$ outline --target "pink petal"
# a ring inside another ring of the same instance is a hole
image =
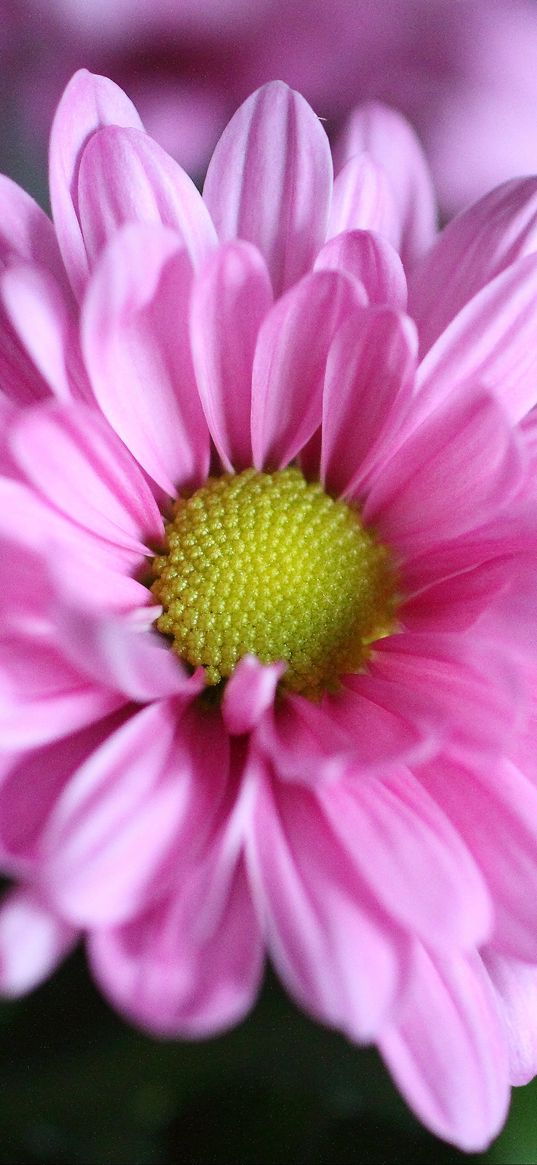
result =
[[[81,405],[71,407],[52,405],[26,411],[13,429],[11,446],[20,467],[34,487],[54,506],[74,522],[97,536],[142,556],[148,553],[147,545],[158,545],[164,538],[163,521],[154,498],[140,470],[123,445],[99,414]]]
[[[59,738],[101,718],[117,708],[120,701],[117,695],[90,682],[65,659],[54,642],[40,641],[30,634],[25,637],[5,636],[0,649],[0,735],[3,750],[22,751]]]
[[[222,716],[227,729],[232,735],[240,735],[253,731],[264,713],[273,705],[277,684],[286,668],[284,663],[276,663],[266,666],[260,663],[254,656],[246,655],[239,662],[233,674],[227,682],[222,703]]]
[[[221,241],[240,238],[254,243],[265,257],[276,296],[292,285],[311,267],[317,251],[325,239],[332,182],[332,162],[327,137],[319,121],[303,97],[280,82],[271,82],[249,97],[232,118],[221,137],[209,166],[203,193]]]
[[[203,680],[189,677],[178,659],[162,636],[152,629],[151,624],[161,608],[150,607],[120,616],[114,616],[101,611],[91,612],[60,601],[56,617],[58,640],[65,656],[87,676],[92,678],[96,684],[103,683],[112,691],[121,693],[124,699],[144,702],[180,694],[187,699],[195,696],[203,686]]]
[[[269,953],[288,988],[302,1006],[329,1025],[339,1027],[349,1036],[360,1041],[372,1039],[379,1031],[398,990],[402,942],[396,927],[390,926],[361,883],[345,849],[328,828],[323,811],[312,794],[296,786],[272,783],[264,776],[259,780],[248,847],[248,861],[256,903],[266,933]]]
[[[188,309],[192,274],[190,261],[172,231],[154,224],[128,224],[108,246],[89,286],[82,319],[83,349],[93,389],[105,416],[140,464],[167,494],[175,494],[177,488],[202,483],[208,471],[209,438],[196,388],[192,366],[188,330]]]
[[[302,697],[289,694],[275,707],[275,716],[258,727],[263,750],[270,756],[279,777],[311,786],[341,778],[350,766],[358,766],[364,774],[378,772],[379,767],[423,759],[438,750],[441,733],[431,716],[417,716],[415,708],[399,707],[394,692],[382,701],[373,681],[372,698],[368,699],[367,674],[363,674],[358,688],[351,687],[354,677],[345,677],[341,692],[334,696],[325,696],[321,703],[315,705]]]
[[[404,623],[409,630],[454,632],[465,631],[477,621],[498,597],[509,590],[513,582],[514,566],[513,558],[507,556],[480,562],[451,575],[448,568],[444,577],[430,581],[423,579],[421,587],[413,594],[405,598],[404,609]],[[510,602],[510,633],[513,633],[513,608]],[[453,563],[454,572],[457,566]]]
[[[490,975],[500,1003],[500,1009],[505,1018],[510,1057],[510,1082],[514,1085],[524,1085],[532,1080],[537,1073],[537,1028],[533,1020],[537,1010],[537,966],[501,956],[492,951],[487,951],[484,958],[485,965]]]
[[[195,863],[169,898],[122,929],[95,931],[91,937],[89,951],[92,969],[102,989],[126,1016],[152,1033],[191,1038],[207,1037],[239,1022],[251,1007],[259,988],[263,965],[263,946],[241,860],[229,868],[229,861],[223,857],[218,843],[214,843],[206,855]]]
[[[535,888],[537,876],[537,788],[513,765],[507,762],[493,766],[458,767],[446,761],[426,767],[420,774],[420,778],[454,823],[481,868],[494,901],[496,920],[493,942],[499,951],[522,960],[537,961],[537,912],[535,898]]]
[[[534,314],[537,291],[537,255],[530,255],[514,263],[483,288],[456,316],[428,352],[420,367],[419,380],[424,406],[427,410],[451,394],[454,386],[473,380],[497,394],[509,416],[515,421],[520,420],[537,402],[537,354],[534,342]]]
[[[3,868],[15,877],[34,877],[39,868],[42,836],[57,801],[77,770],[120,724],[125,718],[125,711],[88,726],[77,732],[31,750],[26,749],[20,756],[13,755],[0,782],[0,853]]]
[[[505,508],[522,481],[521,453],[501,405],[484,392],[453,392],[453,381],[449,405],[428,416],[382,468],[372,485],[364,509],[364,520],[377,526],[381,539],[403,555],[418,556],[447,541],[453,541],[483,526]]]
[[[6,270],[0,281],[0,295],[3,306],[20,341],[39,374],[46,383],[52,395],[60,399],[67,400],[84,389],[84,379],[80,364],[74,318],[62,289],[53,276],[43,268],[22,264]]]
[[[402,767],[385,773],[381,780],[368,780],[356,766],[345,779],[318,786],[317,795],[335,837],[345,849],[359,876],[374,898],[399,926],[416,934],[431,947],[449,952],[455,946],[469,949],[486,941],[492,932],[493,908],[484,879],[457,831],[408,770]]]
[[[181,717],[181,705],[170,700],[152,704],[132,717],[99,748],[77,772],[58,801],[42,840],[41,875],[47,894],[66,918],[92,926],[109,926],[144,911],[182,871],[190,856],[204,843],[222,797],[228,770],[227,741],[217,717],[207,718],[206,724],[195,709]]]
[[[4,175],[0,175],[0,199],[2,207],[2,213],[0,225],[0,270],[21,263],[32,263],[44,268],[65,285],[65,275],[53,225],[48,217],[33,199],[11,179]]]
[[[438,633],[429,634],[401,632],[375,643],[367,672],[346,679],[346,684],[368,699],[422,727],[428,724],[437,743],[447,737],[451,753],[467,759],[478,758],[481,763],[490,764],[511,737],[520,697],[518,677],[498,649],[476,639],[461,643],[461,637]]]
[[[338,494],[363,494],[365,483],[373,467],[382,475],[383,464],[411,400],[415,370],[417,339],[413,325],[409,319],[388,308],[356,310],[341,326],[335,336],[328,355],[323,396],[321,479],[330,492]]]
[[[208,426],[225,469],[243,469],[252,463],[250,423],[253,359],[259,328],[272,303],[272,292],[267,269],[260,253],[250,244],[239,241],[222,245],[207,263],[193,285],[191,325],[192,349],[200,395]]]
[[[379,1042],[380,1050],[402,1093],[421,1121],[437,1135],[453,1143],[466,1152],[476,1152],[485,1148],[500,1130],[506,1115],[509,1098],[506,1046],[504,1031],[487,977],[477,956],[432,959],[423,948],[416,955],[416,966],[405,997],[398,1008],[397,1019],[385,1030]]]
[[[84,150],[80,160],[78,180],[78,214],[89,266],[93,267],[107,240],[126,222],[152,222],[171,227],[177,232],[195,267],[202,263],[216,242],[216,235],[207,209],[193,182],[181,167],[150,137],[138,129],[107,126],[94,133]]]
[[[340,325],[365,298],[361,285],[338,271],[318,271],[307,276],[273,306],[261,327],[254,360],[252,398],[252,445],[255,467],[279,468],[289,463],[314,433],[321,421],[321,397],[327,354],[334,335]]]
[[[394,195],[385,169],[364,152],[347,161],[335,179],[327,235],[329,239],[343,232],[358,229],[375,231],[385,238],[395,247],[400,246],[401,230]]]
[[[537,249],[537,178],[512,179],[496,188],[455,218],[443,231],[413,275],[410,287],[410,310],[419,327],[421,350],[424,354],[466,304],[483,288],[514,262]]]
[[[88,260],[78,216],[78,179],[80,159],[85,144],[100,126],[113,124],[141,129],[142,125],[134,106],[118,86],[106,78],[91,74],[84,69],[77,72],[68,85],[59,104],[52,127],[50,146],[50,193],[56,231],[63,259],[76,295],[80,297],[86,283],[88,272]]]
[[[51,595],[56,594],[59,584],[63,594],[78,594],[89,609],[104,608],[104,612],[138,608],[148,601],[148,592],[136,579],[122,572],[140,568],[140,556],[98,540],[49,505],[24,483],[8,478],[0,478],[0,533],[5,542],[0,559],[0,605],[4,621],[24,612],[41,616],[50,610]],[[2,603],[7,595],[7,604]]]
[[[399,113],[377,102],[368,102],[354,110],[346,125],[335,152],[336,173],[354,155],[367,151],[377,165],[384,167],[391,182],[399,214],[402,236],[402,257],[405,265],[411,265],[428,247],[434,239],[436,220],[436,207],[432,182],[423,150],[413,129]]]
[[[0,906],[0,993],[5,996],[17,997],[33,989],[53,972],[57,966],[70,951],[77,939],[76,931],[54,915],[30,890],[18,889],[7,895]]]
[[[2,302],[2,286],[7,273],[0,274],[0,383],[3,399],[13,403],[17,407],[33,404],[40,400],[50,399],[50,388],[44,380],[24,347],[11,322]]]
[[[334,269],[346,271],[364,285],[370,304],[389,305],[402,311],[406,310],[407,291],[405,274],[401,260],[396,250],[385,238],[371,230],[349,230],[330,239],[320,251],[315,262],[314,269]]]

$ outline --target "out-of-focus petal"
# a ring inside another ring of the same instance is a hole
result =
[[[493,897],[496,917],[493,945],[501,952],[522,960],[537,961],[537,904],[533,888],[537,874],[537,789],[513,764],[506,762],[490,766],[483,771],[480,765],[458,767],[447,760],[423,768],[419,777],[454,823],[480,866]]]
[[[425,354],[451,321],[470,299],[515,261],[537,251],[537,178],[513,179],[496,188],[468,208],[449,223],[413,273],[409,287],[409,309],[419,328],[421,354]]]
[[[227,730],[233,735],[240,735],[253,731],[260,719],[274,701],[277,684],[285,669],[285,663],[274,663],[267,666],[260,663],[254,656],[246,655],[239,662],[233,674],[227,682],[222,703],[222,714]]]
[[[28,889],[17,889],[6,896],[0,905],[0,993],[5,996],[17,997],[31,990],[52,973],[76,943],[77,931],[54,915],[40,899]]]
[[[397,207],[390,183],[384,167],[378,164],[365,152],[348,160],[335,179],[327,234],[329,239],[343,232],[358,229],[375,231],[385,238],[395,247],[399,247],[401,240],[401,225],[399,221]]]
[[[476,1152],[485,1148],[497,1134],[505,1118],[509,1101],[508,1070],[504,1030],[491,987],[478,956],[433,958],[422,948],[416,952],[415,964],[405,996],[399,1005],[397,1017],[382,1034],[379,1043],[380,1050],[401,1091],[420,1118],[432,1131],[468,1152]]]
[[[189,854],[193,855],[203,845],[222,796],[228,770],[227,739],[215,717],[200,731],[200,716],[194,712],[181,716],[181,704],[162,700],[138,712],[104,742],[81,767],[65,789],[49,819],[41,844],[41,880],[46,892],[64,916],[78,923],[104,927],[130,918],[160,896],[183,869]]]
[[[484,961],[500,1002],[500,1008],[504,1015],[510,1056],[510,1082],[514,1085],[524,1085],[534,1078],[537,1073],[537,1029],[533,1020],[537,1007],[537,965],[502,956],[494,951],[485,951]]]
[[[355,109],[348,120],[336,147],[335,166],[337,174],[348,159],[367,150],[374,162],[384,168],[391,182],[400,222],[401,236],[401,251],[404,263],[410,267],[433,241],[436,227],[436,206],[433,186],[425,156],[416,134],[410,124],[396,111],[373,100]]]
[[[537,351],[534,343],[535,325],[535,304],[537,296],[537,255],[533,254],[517,261],[486,285],[468,302],[431,347],[420,366],[419,383],[422,393],[422,406],[424,414],[437,406],[442,399],[448,399],[455,385],[473,381],[496,393],[511,419],[518,422],[537,402]]]
[[[198,1038],[211,1035],[240,1021],[252,1006],[260,985],[264,960],[264,947],[254,911],[242,861],[230,865],[216,841],[210,851],[182,876],[180,894],[175,894],[131,923],[115,930],[95,930],[90,938],[89,955],[93,971],[104,992],[127,1017],[151,1032],[167,1036]]]

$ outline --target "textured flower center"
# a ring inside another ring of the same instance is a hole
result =
[[[287,666],[281,685],[315,699],[337,688],[342,674],[359,670],[368,656],[368,644],[393,630],[395,578],[386,550],[362,524],[357,510],[328,496],[318,483],[308,484],[297,468],[265,473],[252,469],[211,479],[188,499],[178,499],[166,531],[167,551],[154,559],[152,593],[164,609],[155,626],[173,641],[173,649],[187,664],[205,667],[207,683],[213,685],[230,676],[241,657],[250,652],[265,664],[283,659]]]

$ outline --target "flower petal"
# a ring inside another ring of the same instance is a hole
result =
[[[164,536],[163,522],[158,507],[146,481],[136,464],[120,441],[99,414],[82,405],[70,406],[47,405],[25,412],[13,428],[11,448],[21,469],[39,493],[74,522],[97,536],[141,555],[148,554],[147,545],[159,544]]]
[[[535,896],[537,873],[537,789],[513,764],[506,762],[484,768],[478,765],[459,768],[445,759],[420,771],[420,779],[453,822],[480,866],[495,903],[496,920],[493,945],[501,952],[522,960],[537,962],[537,906]]]
[[[332,183],[332,163],[327,137],[319,121],[304,98],[281,82],[270,82],[249,97],[231,119],[217,146],[209,166],[203,193],[221,241],[241,238],[256,244],[266,260],[276,296],[294,283],[312,266],[316,253],[325,240]]]
[[[23,753],[10,755],[0,781],[0,855],[3,869],[15,877],[34,878],[39,868],[42,836],[57,801],[77,770],[88,758],[125,719],[125,710],[55,741],[31,749],[30,742]]]
[[[498,1133],[506,1116],[509,1096],[505,1035],[491,987],[478,956],[432,959],[422,947],[417,953],[414,971],[405,997],[399,1005],[397,1018],[380,1037],[379,1048],[402,1093],[421,1121],[437,1135],[453,1143],[466,1152],[476,1152],[485,1148]]]
[[[316,792],[331,828],[374,898],[399,926],[416,934],[431,947],[449,952],[456,946],[468,950],[483,943],[491,934],[493,923],[492,901],[478,866],[457,831],[408,769],[402,767],[385,773],[381,779],[369,780],[359,768],[350,769],[343,780],[318,785]]]
[[[207,209],[193,182],[181,167],[150,137],[141,130],[108,125],[93,134],[81,155],[78,178],[78,214],[90,270],[94,265],[107,240],[126,222],[155,222],[172,228],[177,232],[195,267],[202,263],[216,242],[216,234]]]
[[[410,311],[419,328],[420,350],[424,354],[466,304],[483,288],[515,261],[537,251],[537,177],[511,180],[494,189],[450,222],[413,273],[409,289]]]
[[[364,486],[373,467],[381,473],[395,434],[400,428],[411,399],[416,363],[417,339],[412,321],[389,308],[369,308],[356,310],[341,326],[335,336],[328,355],[323,396],[321,479],[330,492],[338,494],[363,494]]]
[[[451,395],[454,386],[473,380],[497,394],[510,418],[518,422],[537,402],[537,352],[534,342],[534,315],[537,292],[537,255],[532,254],[515,262],[484,287],[463,308],[429,350],[420,367],[419,382],[424,411],[430,409]]]
[[[349,230],[330,239],[320,251],[315,262],[314,269],[334,269],[346,271],[364,285],[370,304],[390,305],[403,311],[406,309],[407,294],[406,279],[402,262],[396,250],[385,238],[371,230]]]
[[[260,663],[255,656],[246,655],[239,662],[234,672],[226,684],[222,705],[222,716],[227,729],[233,735],[241,735],[252,731],[266,711],[273,704],[277,684],[285,669],[285,663],[275,663],[267,666]]]
[[[105,741],[71,779],[50,818],[42,842],[41,878],[48,897],[66,918],[86,926],[109,926],[144,911],[178,876],[187,860],[204,842],[220,802],[228,771],[227,739],[216,716],[203,720],[194,709],[181,716],[181,704],[164,700],[139,711]]]
[[[313,435],[321,420],[321,395],[327,355],[333,337],[338,328],[357,306],[364,303],[365,295],[360,284],[338,271],[319,271],[308,275],[274,305],[261,327],[254,359],[252,398],[252,446],[255,466],[277,468],[287,465]]]
[[[401,244],[401,228],[394,196],[386,171],[365,152],[347,160],[335,179],[327,235],[329,239],[343,232],[359,229],[375,231],[385,238],[396,248]]]
[[[55,278],[46,269],[26,264],[21,264],[7,270],[0,279],[0,295],[3,306],[20,341],[39,374],[48,386],[51,394],[59,399],[68,400],[74,395],[85,395],[87,389],[81,365],[74,319],[65,296]]]
[[[447,541],[453,541],[478,529],[504,510],[522,482],[522,461],[520,448],[500,404],[485,392],[454,391],[451,383],[451,402],[430,415],[400,446],[373,482],[364,509],[364,520],[377,526],[380,537],[403,556],[416,557]]]
[[[167,494],[174,495],[178,487],[201,483],[207,474],[209,461],[209,438],[194,379],[188,331],[188,306],[192,275],[190,260],[173,232],[155,224],[131,224],[124,226],[105,251],[89,287],[82,318],[83,348],[92,386],[105,416],[140,464]]]
[[[151,1032],[167,1036],[198,1038],[212,1035],[240,1021],[253,1004],[261,980],[264,951],[242,862],[231,865],[216,840],[207,853],[182,876],[180,886],[170,897],[136,920],[120,929],[95,931],[90,938],[89,954],[93,972],[103,990],[126,1016]]]
[[[282,978],[299,1003],[314,1015],[359,1041],[372,1039],[378,1032],[398,991],[402,942],[396,928],[389,924],[358,878],[346,851],[329,829],[322,809],[310,792],[296,785],[271,782],[265,773],[259,777],[248,846],[248,864],[257,906],[266,933],[269,952]]]
[[[200,395],[208,426],[225,469],[242,469],[252,464],[250,425],[253,359],[259,328],[272,303],[272,291],[267,269],[261,255],[251,244],[238,241],[222,245],[207,263],[193,285],[191,322],[191,333],[193,357]]]
[[[56,232],[64,262],[76,295],[80,298],[88,276],[88,260],[79,220],[78,193],[78,176],[81,153],[87,141],[100,126],[114,124],[142,129],[142,125],[134,106],[120,88],[107,78],[91,74],[83,68],[76,73],[66,88],[59,104],[52,127],[50,145],[50,194]]]
[[[31,196],[5,175],[0,175],[0,199],[2,207],[2,213],[0,225],[0,270],[21,263],[32,263],[47,270],[65,286],[65,274],[59,251],[55,232],[52,222]]]
[[[18,889],[7,895],[0,904],[0,993],[5,996],[17,997],[33,989],[54,971],[59,963],[71,950],[77,940],[77,932],[70,926],[55,916],[29,889]]]
[[[423,150],[413,129],[400,113],[378,102],[370,101],[355,109],[346,124],[335,149],[335,166],[337,174],[349,158],[366,150],[376,164],[383,166],[391,182],[399,215],[402,238],[401,252],[405,267],[410,266],[427,249],[434,239],[436,223],[436,207],[433,184]]]
[[[500,1003],[500,1008],[505,1017],[510,1056],[510,1082],[514,1085],[524,1085],[533,1079],[537,1072],[537,1029],[532,1020],[537,1011],[537,966],[510,958],[504,957],[493,951],[486,951],[484,958],[485,965],[490,975]]]

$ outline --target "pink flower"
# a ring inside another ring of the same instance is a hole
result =
[[[5,132],[9,133],[9,158],[27,169],[27,152],[46,140],[51,114],[69,75],[82,64],[111,76],[135,96],[147,129],[190,170],[203,173],[213,147],[232,111],[255,87],[276,76],[302,91],[319,114],[337,128],[357,103],[374,98],[390,102],[411,118],[426,145],[444,213],[450,215],[500,181],[537,169],[537,149],[534,125],[537,18],[533,0],[396,0],[376,4],[363,0],[255,0],[180,0],[140,0],[134,5],[123,0],[27,0],[23,6],[0,0],[3,23],[10,21],[6,60]],[[8,105],[9,77],[19,98]]]
[[[416,263],[432,233],[430,190],[413,139],[388,113],[373,122],[377,144],[391,125],[400,190],[415,193],[397,204],[374,163],[350,160],[333,186],[326,133],[302,97],[276,82],[255,93],[232,119],[211,160],[203,200],[182,170],[142,131],[127,97],[108,81],[82,73],[73,78],[57,113],[50,147],[53,223],[8,179],[1,186],[0,375],[4,387],[1,461],[0,856],[4,872],[18,883],[0,912],[0,983],[5,993],[20,994],[47,975],[82,933],[94,975],[109,998],[132,1021],[168,1037],[209,1035],[237,1021],[253,1005],[267,954],[294,998],[311,1013],[359,1043],[375,1040],[405,1097],[430,1129],[470,1151],[488,1143],[504,1120],[510,1087],[535,1071],[536,1040],[520,1016],[535,990],[537,814],[532,727],[535,593],[534,455],[535,347],[531,339],[537,272],[533,245],[537,181],[513,183],[468,212]],[[376,213],[413,262],[412,301],[425,356],[418,364],[418,331],[405,310],[406,280],[398,253],[384,235],[363,229]]]

